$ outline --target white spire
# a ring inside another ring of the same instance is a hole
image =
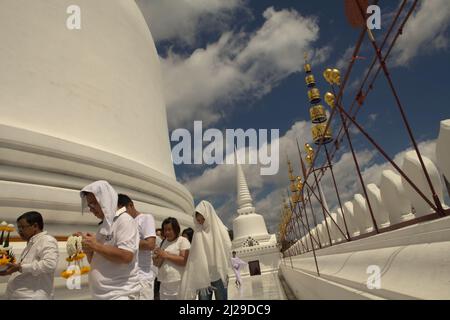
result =
[[[250,194],[246,179],[241,166],[236,160],[237,170],[237,192],[238,214],[244,214],[255,213],[255,208],[253,207],[251,194]]]
[[[238,157],[236,150],[235,151],[237,186],[237,204],[238,208],[237,212],[238,216],[233,221],[233,231],[234,235],[233,246],[235,248],[239,248],[243,246],[245,241],[250,237],[260,243],[270,241],[271,237],[268,233],[266,225],[263,216],[257,214],[253,205],[251,196],[243,170],[239,162],[236,158]]]

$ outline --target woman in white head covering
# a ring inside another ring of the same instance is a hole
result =
[[[227,300],[227,292],[228,272],[231,267],[230,259],[231,255],[231,241],[227,229],[215,212],[214,207],[208,201],[201,201],[196,207],[194,215],[194,233],[188,260],[181,286],[180,293],[180,299],[195,299],[198,293],[200,300],[211,300],[213,290],[215,293],[216,300]]]

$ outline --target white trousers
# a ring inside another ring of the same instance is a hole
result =
[[[140,297],[139,300],[154,300],[154,281],[153,279],[150,281],[141,281],[142,287],[142,289],[140,293]]]
[[[161,282],[160,287],[160,300],[178,300],[178,296],[181,284],[181,279],[180,281],[170,282]]]
[[[115,300],[153,300],[154,298],[153,285],[154,284],[148,281],[141,280],[140,283],[141,289],[137,292],[119,297],[115,298]]]

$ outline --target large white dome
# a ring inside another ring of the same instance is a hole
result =
[[[36,209],[44,213],[54,233],[64,233],[74,229],[73,225],[87,223],[93,227],[95,220],[90,215],[81,219],[79,213],[80,208],[78,190],[92,180],[107,179],[121,192],[125,192],[138,201],[140,210],[153,213],[158,221],[169,215],[179,218],[183,224],[192,224],[190,214],[193,210],[192,195],[176,181],[171,157],[165,106],[162,91],[159,59],[148,27],[135,1],[111,0],[0,0],[0,191],[0,219],[12,220],[25,210]],[[67,8],[74,3],[81,8],[81,30],[69,30],[66,26]]]

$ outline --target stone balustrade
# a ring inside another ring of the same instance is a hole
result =
[[[366,185],[366,190],[378,230],[382,232],[392,230],[414,219],[436,214],[431,205],[415,190],[405,178],[391,169],[382,171],[379,186],[373,183]],[[342,209],[338,208],[335,212],[330,213],[331,217],[327,215],[326,220],[318,221],[317,225],[311,229],[311,236],[318,241],[313,241],[315,250],[346,241],[347,230],[344,223],[344,216],[350,237],[354,240],[375,234],[374,223],[369,208],[367,199],[360,193],[354,195],[352,200],[344,203]],[[436,154],[437,160],[436,164],[426,156],[422,155],[423,162],[426,168],[435,192],[445,211],[449,209],[444,202],[444,193],[450,177],[450,120],[441,121],[441,130],[436,145]],[[408,151],[404,156],[401,168],[407,176],[431,203],[435,207],[430,187],[416,152]],[[311,251],[310,236],[305,235],[285,252],[290,255]],[[344,232],[345,236],[339,231],[338,226]]]

